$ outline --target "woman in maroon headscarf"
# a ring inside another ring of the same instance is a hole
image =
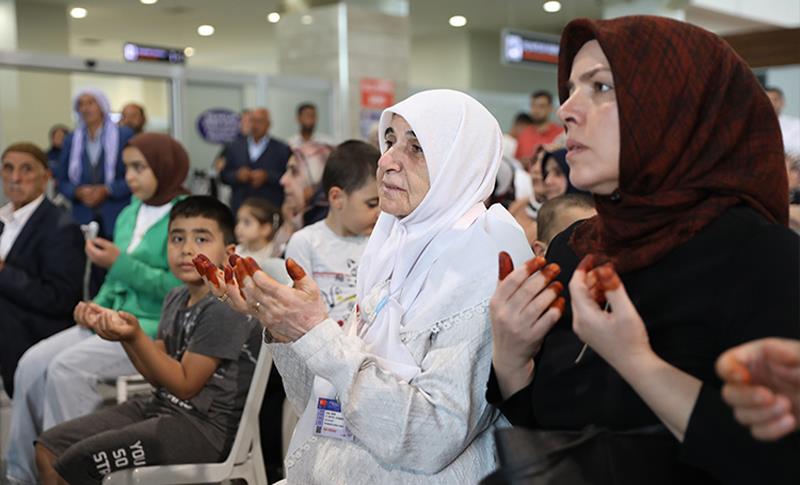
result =
[[[586,483],[800,483],[800,432],[769,445],[756,442],[720,398],[720,380],[714,373],[714,360],[725,350],[742,342],[769,335],[796,338],[800,335],[800,241],[787,227],[787,185],[778,123],[768,100],[748,66],[716,35],[685,23],[657,17],[628,17],[604,21],[576,20],[567,25],[562,35],[559,68],[560,116],[568,131],[567,153],[572,184],[595,194],[598,216],[571,226],[551,243],[546,269],[538,261],[519,268],[499,283],[490,308],[493,322],[493,366],[487,396],[514,425],[586,438],[584,443],[558,456],[573,458]],[[569,283],[565,312],[550,305]],[[787,402],[775,402],[768,412],[781,413]],[[579,432],[591,426],[602,431]]]

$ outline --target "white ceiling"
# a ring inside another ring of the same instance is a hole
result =
[[[63,6],[65,11],[74,6],[85,7],[89,13],[87,18],[79,20],[69,18],[70,52],[77,56],[121,59],[121,45],[127,41],[171,47],[193,46],[197,54],[189,62],[196,66],[223,68],[260,72],[276,72],[275,25],[267,22],[266,15],[270,12],[305,5],[319,5],[333,2],[329,0],[160,0],[154,6],[143,5],[137,0],[16,0],[22,2]],[[557,34],[569,20],[578,17],[599,17],[604,5],[623,3],[631,0],[562,0],[563,10],[554,14],[545,13],[541,7],[544,0],[409,0],[410,23],[413,36],[425,36],[453,29],[447,23],[450,16],[460,14],[469,19],[465,29],[495,32],[507,27]],[[728,32],[769,28],[769,25],[735,17],[727,17],[710,11],[689,7],[686,19],[715,30]],[[202,24],[213,24],[217,32],[211,37],[198,37],[196,27]]]

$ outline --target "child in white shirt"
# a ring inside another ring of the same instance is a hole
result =
[[[330,205],[327,218],[304,228],[293,235],[286,248],[286,258],[291,257],[309,273],[317,283],[328,307],[329,316],[341,324],[350,316],[356,299],[356,277],[360,258],[380,211],[375,175],[380,152],[373,146],[357,140],[349,140],[339,145],[329,157],[322,176],[322,183]]]

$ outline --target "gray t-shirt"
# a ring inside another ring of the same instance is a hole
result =
[[[261,346],[261,334],[259,325],[251,317],[240,314],[218,300],[210,293],[191,307],[187,307],[189,292],[184,285],[170,291],[165,298],[157,335],[157,339],[163,340],[168,355],[177,360],[181,359],[186,351],[220,359],[220,364],[200,392],[188,400],[181,400],[164,388],[156,389],[154,399],[173,412],[178,411],[189,419],[221,452],[228,449],[235,436]]]

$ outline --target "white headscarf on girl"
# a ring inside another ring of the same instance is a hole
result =
[[[421,369],[401,339],[401,331],[405,333],[429,329],[443,319],[482,304],[490,297],[496,285],[499,250],[508,251],[516,265],[533,256],[522,229],[505,209],[497,204],[486,210],[483,202],[491,195],[502,154],[502,135],[497,121],[481,104],[466,94],[451,90],[431,90],[416,94],[382,112],[379,126],[381,152],[387,151],[383,136],[394,114],[403,116],[417,136],[424,154],[431,182],[429,190],[417,208],[401,219],[387,213],[381,213],[360,261],[357,279],[357,300],[361,310],[378,307],[377,315],[371,324],[360,327],[352,318],[345,326],[345,332],[363,339],[366,350],[381,369],[410,384]],[[337,395],[333,385],[322,377],[315,377],[309,402],[297,426],[289,448],[290,455],[311,436],[318,398]],[[385,291],[388,280],[388,293],[384,304],[374,305],[375,292]],[[443,262],[437,275],[429,271],[439,259]]]
[[[119,147],[119,133],[117,128],[110,117],[110,105],[108,99],[102,91],[94,88],[84,88],[74,97],[73,109],[78,119],[78,125],[74,132],[69,158],[68,173],[69,180],[76,185],[80,185],[82,173],[82,159],[84,148],[84,139],[87,133],[87,127],[78,110],[79,99],[83,96],[88,95],[93,97],[103,113],[104,119],[102,129],[102,143],[104,155],[104,165],[105,181],[110,182],[114,180],[116,171],[116,166]]]

